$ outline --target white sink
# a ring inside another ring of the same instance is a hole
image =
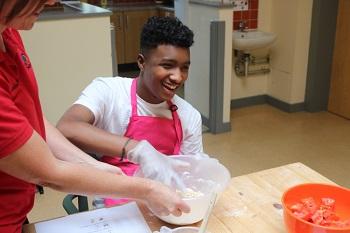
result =
[[[233,48],[239,50],[252,50],[267,47],[271,45],[276,39],[276,34],[273,33],[256,30],[254,31],[245,31],[247,32],[235,31],[233,33]]]

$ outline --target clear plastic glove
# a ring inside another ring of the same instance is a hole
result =
[[[198,153],[194,155],[193,156],[198,159],[210,158],[209,155],[206,154],[202,152],[200,153]]]
[[[158,181],[162,183],[178,189],[182,190],[186,187],[183,182],[180,178],[176,171],[184,168],[189,166],[189,164],[183,161],[172,159],[165,155],[157,151],[150,143],[145,140],[142,140],[131,150],[127,154],[127,159],[139,165],[144,177],[147,178]]]

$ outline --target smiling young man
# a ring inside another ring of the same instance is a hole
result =
[[[141,51],[137,58],[140,71],[139,77],[134,79],[118,77],[102,78],[97,78],[84,90],[79,98],[75,103],[63,116],[58,124],[58,128],[66,137],[83,150],[96,154],[101,157],[102,161],[118,166],[127,175],[132,176],[138,167],[139,160],[127,160],[142,153],[142,160],[149,160],[149,167],[145,166],[142,170],[144,174],[150,172],[148,176],[166,183],[173,182],[174,177],[166,177],[168,172],[165,165],[152,160],[153,154],[172,155],[182,154],[191,155],[203,153],[201,116],[199,112],[183,99],[176,95],[176,91],[187,81],[190,64],[190,47],[193,43],[193,32],[176,18],[172,17],[151,17],[144,26],[141,35]],[[157,176],[147,169],[152,168],[158,171]],[[104,204],[111,205],[114,201],[107,200]],[[126,160],[123,155],[128,155]]]

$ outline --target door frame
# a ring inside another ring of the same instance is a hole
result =
[[[309,54],[305,95],[305,110],[311,112],[325,111],[327,110],[330,87],[331,72],[336,31],[336,27],[338,11],[338,0],[313,0],[312,18],[311,27],[310,39]]]

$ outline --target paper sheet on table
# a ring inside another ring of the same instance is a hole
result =
[[[73,233],[144,233],[152,233],[141,213],[135,201],[127,204],[110,208],[106,208],[70,215],[64,217],[35,224],[36,233],[62,233],[66,232]]]

